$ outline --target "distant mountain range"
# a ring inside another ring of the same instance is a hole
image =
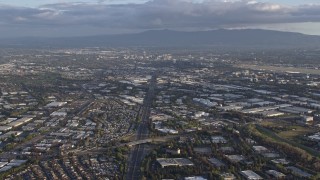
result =
[[[92,47],[101,46],[106,47],[110,46],[115,47],[138,46],[159,47],[209,47],[213,46],[226,47],[247,47],[252,48],[256,47],[267,48],[320,48],[320,36],[307,35],[299,33],[286,32],[267,30],[248,29],[240,30],[230,30],[220,29],[220,30],[188,32],[165,30],[153,30],[140,33],[115,35],[105,35],[81,37],[49,38],[35,37],[0,39],[0,47]]]

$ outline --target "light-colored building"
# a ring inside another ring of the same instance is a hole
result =
[[[251,170],[247,170],[239,172],[247,179],[250,180],[262,180],[263,178]]]
[[[191,177],[186,177],[183,179],[188,180],[207,180],[207,179],[201,176],[193,176]]]
[[[188,159],[184,158],[157,158],[157,162],[161,165],[162,168],[170,166],[192,166],[195,164]]]
[[[255,152],[260,153],[269,152],[269,150],[263,146],[253,146],[253,148]]]
[[[0,126],[0,130],[1,132],[8,131],[12,129],[12,126]]]
[[[224,137],[220,136],[212,136],[211,139],[212,143],[220,143],[224,144],[228,142],[227,141]]]
[[[284,178],[286,175],[282,173],[275,170],[269,170],[265,172],[275,178],[279,179],[280,178]]]
[[[229,161],[233,163],[237,163],[243,160],[245,160],[245,157],[241,155],[226,155],[226,156]]]
[[[233,174],[229,173],[225,173],[220,175],[223,180],[235,180],[236,178]]]
[[[302,124],[312,124],[314,119],[312,116],[302,116],[300,122]]]

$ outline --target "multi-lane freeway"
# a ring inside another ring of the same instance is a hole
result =
[[[139,113],[141,121],[138,125],[138,127],[136,133],[136,139],[137,141],[141,140],[146,139],[149,137],[149,127],[150,121],[149,123],[150,110],[154,97],[154,92],[156,85],[156,75],[153,75],[149,83],[149,86],[148,91],[144,99],[144,101]],[[140,169],[142,160],[149,151],[150,150],[148,145],[146,144],[139,144],[135,146],[134,146],[131,151],[128,160],[127,172],[126,179],[129,180],[134,180],[141,179],[141,174]]]

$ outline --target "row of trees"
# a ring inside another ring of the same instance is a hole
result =
[[[246,127],[245,132],[253,137],[260,143],[264,145],[266,145],[281,152],[285,154],[298,165],[300,165],[309,169],[311,169],[315,172],[320,172],[320,161],[319,157],[314,156],[310,154],[304,150],[298,147],[292,145],[288,143],[281,141],[279,141],[263,133],[256,128],[256,126],[251,124]]]

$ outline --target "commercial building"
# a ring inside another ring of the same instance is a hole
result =
[[[275,178],[280,179],[285,177],[286,175],[282,173],[275,170],[270,170],[266,171],[267,173],[268,174]]]
[[[157,162],[161,165],[162,168],[170,166],[192,166],[195,164],[188,159],[184,158],[157,158]]]
[[[2,132],[11,130],[13,128],[10,126],[0,126],[0,131]]]
[[[251,170],[245,170],[247,171],[242,171],[240,172],[246,179],[251,180],[262,180],[263,178]]]
[[[217,167],[221,167],[225,166],[225,164],[219,160],[215,158],[211,158],[207,160],[214,166]]]
[[[46,105],[47,108],[53,108],[60,107],[68,103],[66,102],[52,102]]]
[[[212,136],[211,139],[212,143],[220,143],[224,144],[228,142],[227,141],[224,137],[220,136]]]
[[[233,163],[237,163],[243,160],[245,160],[244,156],[240,155],[226,155],[227,159],[231,162]]]
[[[300,120],[300,123],[303,124],[312,124],[314,119],[312,116],[302,116]]]
[[[291,170],[293,174],[299,176],[303,178],[310,178],[312,175],[300,169],[293,166],[286,167],[288,168],[286,169]]]

